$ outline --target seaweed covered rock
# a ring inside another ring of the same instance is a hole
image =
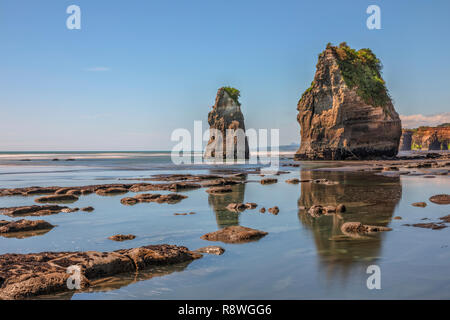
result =
[[[238,100],[240,95],[239,90],[229,87],[223,87],[218,90],[214,106],[208,115],[208,122],[210,126],[210,138],[207,145],[204,156],[206,158],[227,159],[249,159],[249,150],[247,137],[245,135],[245,130],[244,117],[241,111],[241,105]]]
[[[368,159],[386,156],[391,158],[397,154],[401,135],[401,121],[393,105],[381,75],[381,63],[370,49],[361,49],[357,51],[342,43],[339,47],[329,44],[325,50],[319,56],[316,73],[312,84],[303,94],[298,104],[298,114],[297,119],[301,127],[301,145],[295,156],[296,159],[340,160],[345,159]]]

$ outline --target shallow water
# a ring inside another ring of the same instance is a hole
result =
[[[58,226],[45,234],[22,239],[0,237],[0,253],[25,253],[45,251],[89,250],[106,251],[163,243],[182,245],[192,249],[214,244],[224,247],[226,251],[222,256],[207,255],[190,263],[150,270],[136,274],[124,274],[97,285],[85,292],[73,292],[41,298],[104,299],[387,299],[450,299],[450,228],[434,230],[409,227],[402,224],[421,222],[422,218],[436,219],[449,214],[450,206],[433,204],[427,200],[431,195],[450,192],[450,176],[437,176],[433,180],[420,176],[386,177],[360,172],[315,171],[313,163],[304,163],[301,168],[284,167],[291,173],[278,176],[279,183],[271,185],[260,185],[260,175],[248,175],[248,184],[234,186],[232,194],[212,196],[206,193],[204,188],[186,192],[188,198],[176,204],[144,203],[129,207],[121,204],[120,199],[134,194],[105,197],[94,194],[80,197],[79,201],[69,206],[79,207],[94,206],[95,212],[62,213],[44,217],[26,217],[26,219],[43,219]],[[116,158],[112,156],[78,159],[74,161],[51,161],[53,154],[29,161],[19,161],[20,157],[0,160],[0,187],[44,186],[49,185],[69,186],[93,184],[119,183],[118,178],[147,177],[152,174],[174,172],[168,155],[132,155]],[[258,241],[242,244],[224,244],[201,240],[200,236],[226,226],[237,224],[269,232],[267,236]],[[390,226],[393,231],[356,239],[343,237],[339,227],[346,221],[359,221],[363,223]],[[298,211],[299,205],[308,207],[314,204],[328,205],[346,203],[347,213],[313,219]],[[368,265],[378,265],[381,269],[381,290],[369,290],[365,284],[369,276],[366,272]],[[0,207],[34,204],[34,197],[0,197]],[[235,213],[227,211],[224,207],[231,202],[257,202],[258,209]],[[340,183],[336,185],[305,183],[297,185],[286,184],[284,180],[295,177],[304,179],[326,178]],[[183,167],[175,172],[203,173],[215,172],[205,165]],[[115,242],[106,238],[117,233],[137,235],[136,240]],[[276,205],[281,209],[278,215],[258,213],[260,207],[272,207]],[[412,207],[411,202],[427,201],[427,208]],[[186,212],[195,211],[196,215],[174,216],[174,212]],[[403,220],[394,220],[394,216],[401,216]]]

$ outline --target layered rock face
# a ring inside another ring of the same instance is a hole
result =
[[[310,88],[305,91],[300,100],[297,107],[298,113],[297,119],[301,127],[301,145],[296,154],[296,159],[322,160],[365,159],[387,156],[391,157],[397,155],[401,132],[401,122],[388,94],[381,76],[381,63],[369,49],[353,50],[344,43],[337,47],[329,45],[319,56],[316,73]]]
[[[402,138],[409,136],[410,138],[410,144],[404,143],[405,139],[400,142],[400,150],[448,150],[450,143],[450,125],[444,125],[436,127],[420,127],[416,129],[404,129],[402,133]]]
[[[208,115],[208,122],[211,130],[210,137],[204,156],[205,158],[230,159],[249,159],[249,150],[247,137],[245,135],[245,128],[244,119],[239,101],[239,91],[233,88],[223,87],[218,90],[214,106],[212,110]]]

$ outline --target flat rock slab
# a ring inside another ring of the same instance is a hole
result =
[[[45,205],[41,206],[37,205],[31,206],[22,206],[18,207],[0,208],[0,213],[9,216],[13,217],[26,216],[43,216],[57,214],[63,212],[69,208],[65,206],[51,205]]]
[[[51,230],[54,226],[47,222],[43,220],[37,220],[33,221],[24,219],[20,219],[22,220],[12,221],[0,220],[0,235],[21,232],[25,232],[43,230]]]
[[[76,195],[70,194],[58,194],[60,195],[55,195],[43,196],[35,199],[35,202],[39,203],[58,202],[74,202],[78,200],[79,199]]]
[[[220,186],[216,187],[212,187],[207,189],[206,192],[210,194],[223,194],[227,193],[232,192],[232,190],[231,186]]]
[[[119,241],[119,242],[128,240],[132,240],[136,238],[136,236],[131,234],[126,235],[119,234],[112,236],[108,237],[108,239],[115,241]]]
[[[408,224],[404,224],[404,226],[409,226],[421,228],[426,228],[434,230],[437,230],[447,228],[447,227],[445,224],[441,223],[436,223],[430,222],[432,223],[424,223]]]
[[[440,195],[435,195],[429,198],[430,201],[436,204],[450,204],[450,195],[446,194],[438,194]]]
[[[103,196],[114,195],[123,194],[128,192],[129,191],[127,188],[119,187],[112,187],[110,188],[100,189],[96,191],[96,194],[99,195]]]
[[[412,203],[411,205],[417,207],[425,207],[428,205],[424,202],[414,202],[416,203]]]
[[[258,230],[240,226],[230,226],[220,230],[203,235],[200,239],[211,241],[220,241],[226,243],[241,243],[253,241],[257,240],[267,235],[269,233],[262,231]]]
[[[139,203],[147,203],[151,202],[164,203],[173,204],[177,203],[186,198],[187,198],[187,196],[175,193],[174,193],[164,195],[158,194],[141,194],[137,195],[134,197],[129,197],[121,199],[121,203],[125,205],[133,205]]]
[[[268,212],[274,215],[278,215],[279,211],[280,211],[278,207],[276,206],[273,207],[268,209]]]
[[[274,184],[278,182],[278,179],[274,178],[263,178],[265,179],[261,179],[260,182],[261,184],[265,185],[270,184]]]
[[[140,247],[132,249],[124,249],[111,252],[97,252],[93,251],[81,252],[47,252],[31,254],[6,254],[0,255],[0,299],[21,299],[33,297],[45,294],[53,294],[59,292],[69,291],[67,283],[71,274],[67,272],[69,267],[79,269],[80,287],[83,289],[89,287],[91,280],[101,279],[127,272],[136,272],[154,266],[175,264],[201,258],[201,254],[190,251],[185,247],[165,244]]]
[[[194,251],[198,252],[216,255],[222,255],[225,251],[226,250],[219,246],[207,246],[205,247],[200,248]]]

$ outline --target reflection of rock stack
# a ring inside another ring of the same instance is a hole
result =
[[[341,228],[343,223],[351,221],[359,222],[370,225],[386,226],[392,217],[395,207],[400,199],[402,191],[399,177],[387,177],[370,174],[370,179],[365,179],[359,173],[343,172],[301,171],[301,179],[321,179],[325,178],[340,182],[335,185],[328,185],[311,182],[302,182],[301,189],[301,195],[297,205],[303,206],[307,209],[314,205],[336,205],[341,203],[345,204],[347,211],[341,214],[332,214],[314,218],[304,211],[299,211],[299,218],[303,225],[312,231],[315,243],[323,264],[329,268],[330,272],[340,269],[345,275],[349,272],[352,265],[358,262],[377,257],[381,248],[381,235],[351,239],[342,235]]]
[[[212,110],[208,115],[208,122],[210,126],[210,138],[204,154],[205,158],[220,158],[221,160],[227,158],[227,153],[229,153],[228,158],[235,159],[249,159],[249,150],[247,137],[245,135],[245,128],[244,119],[239,101],[240,92],[236,89],[228,87],[223,87],[218,90],[215,103]]]
[[[208,202],[215,212],[217,224],[219,228],[223,228],[228,226],[239,225],[239,213],[230,211],[225,207],[231,203],[244,203],[245,188],[245,184],[238,184],[233,186],[232,187],[233,191],[229,193],[221,194],[210,194],[208,197]]]

